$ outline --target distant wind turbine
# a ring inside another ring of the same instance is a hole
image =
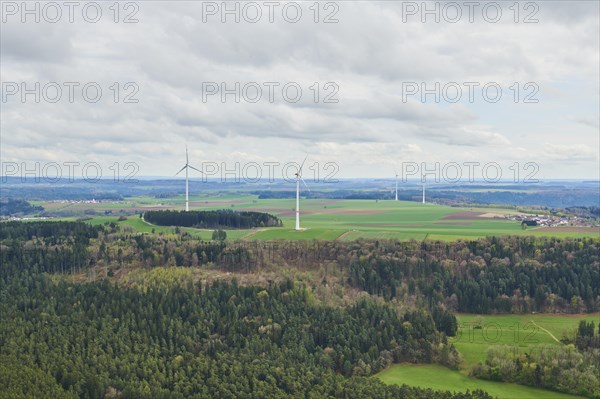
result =
[[[296,221],[295,230],[301,230],[300,225],[300,180],[303,183],[310,193],[310,189],[302,177],[302,169],[305,162],[308,156],[308,154],[300,166],[297,173],[295,173],[296,179]]]
[[[398,178],[399,176],[396,170],[397,169],[394,169],[395,175],[395,200],[398,201]]]
[[[426,179],[424,175],[422,177],[423,186],[422,184],[422,203],[425,204],[426,202],[425,189],[425,185]]]
[[[189,164],[188,150],[186,145],[186,161],[185,165],[174,175],[176,176],[180,173],[185,169],[186,194],[186,198],[185,209],[187,211],[189,211],[189,192],[188,173],[188,169],[190,168],[195,170],[201,173],[203,173],[203,172]]]

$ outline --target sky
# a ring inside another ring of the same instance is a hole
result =
[[[468,164],[477,179],[490,172],[486,165],[499,165],[503,178],[598,179],[600,172],[600,3],[596,1],[480,2],[468,7],[464,2],[339,1],[329,2],[196,2],[188,1],[74,2],[72,7],[63,2],[19,2],[2,2],[1,36],[1,155],[4,171],[54,165],[98,163],[104,175],[134,173],[139,176],[173,176],[184,164],[187,144],[190,163],[200,169],[236,170],[265,175],[270,164],[277,175],[289,162],[301,162],[308,153],[307,166],[324,176],[381,178],[426,169],[442,175],[466,174]]]

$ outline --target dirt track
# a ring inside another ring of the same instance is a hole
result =
[[[534,230],[540,232],[572,232],[591,233],[596,232],[600,235],[600,228],[588,227],[584,227],[570,226],[568,227],[542,227]]]
[[[460,211],[462,212],[453,213],[446,216],[441,219],[445,220],[474,220],[481,219],[484,214],[483,212],[467,211]]]

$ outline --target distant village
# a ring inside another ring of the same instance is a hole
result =
[[[125,204],[126,202],[127,201],[113,200],[97,200],[92,198],[91,200],[51,200],[47,202],[51,203],[55,203],[76,204],[97,204],[101,203],[120,204]]]
[[[598,221],[594,219],[567,215],[507,215],[506,218],[517,221],[528,227],[594,227],[598,225]]]

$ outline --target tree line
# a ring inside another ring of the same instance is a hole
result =
[[[40,206],[35,206],[31,204],[27,201],[20,199],[16,199],[3,197],[0,201],[0,216],[8,216],[13,215],[28,214],[36,212],[40,212],[44,210],[44,208]]]
[[[515,383],[593,398],[600,398],[600,348],[590,348],[580,352],[572,345],[566,346],[541,346],[534,348],[530,348],[526,351],[516,346],[495,346],[488,348],[486,363],[478,363],[471,371],[471,375],[475,377],[489,380]]]
[[[221,228],[244,229],[259,227],[278,227],[282,226],[281,220],[275,216],[267,213],[248,211],[218,210],[202,211],[187,211],[162,210],[158,211],[148,211],[143,214],[144,219],[149,222],[161,226],[174,226],[204,228]]]
[[[349,283],[370,293],[392,298],[407,294],[420,293],[431,302],[442,302],[455,311],[474,313],[513,313],[563,311],[578,313],[584,311],[592,312],[600,310],[600,281],[599,240],[594,238],[570,239],[559,239],[524,237],[492,237],[469,242],[443,243],[421,243],[421,251],[407,252],[385,246],[386,251],[371,251],[350,262],[349,269]]]
[[[33,221],[29,222],[13,221],[9,221],[0,223],[0,240],[31,240],[35,238],[45,239],[49,242],[55,243],[66,237],[70,237],[76,240],[87,243],[89,239],[98,237],[99,232],[104,231],[104,226],[93,226],[89,224],[80,222],[54,221]]]
[[[10,222],[1,224],[0,238],[3,249],[0,259],[13,260],[6,265],[52,272],[79,271],[97,265],[113,269],[124,265],[152,267],[163,266],[214,267],[233,272],[254,272],[262,269],[284,266],[315,270],[326,267],[335,267],[346,275],[349,285],[386,299],[417,299],[432,308],[441,303],[449,310],[473,313],[579,312],[594,312],[600,310],[600,240],[596,238],[489,237],[471,241],[441,242],[432,241],[360,240],[352,242],[326,241],[242,241],[202,240],[185,233],[173,236],[154,234],[133,234],[118,232],[118,226],[92,226],[79,222]]]

